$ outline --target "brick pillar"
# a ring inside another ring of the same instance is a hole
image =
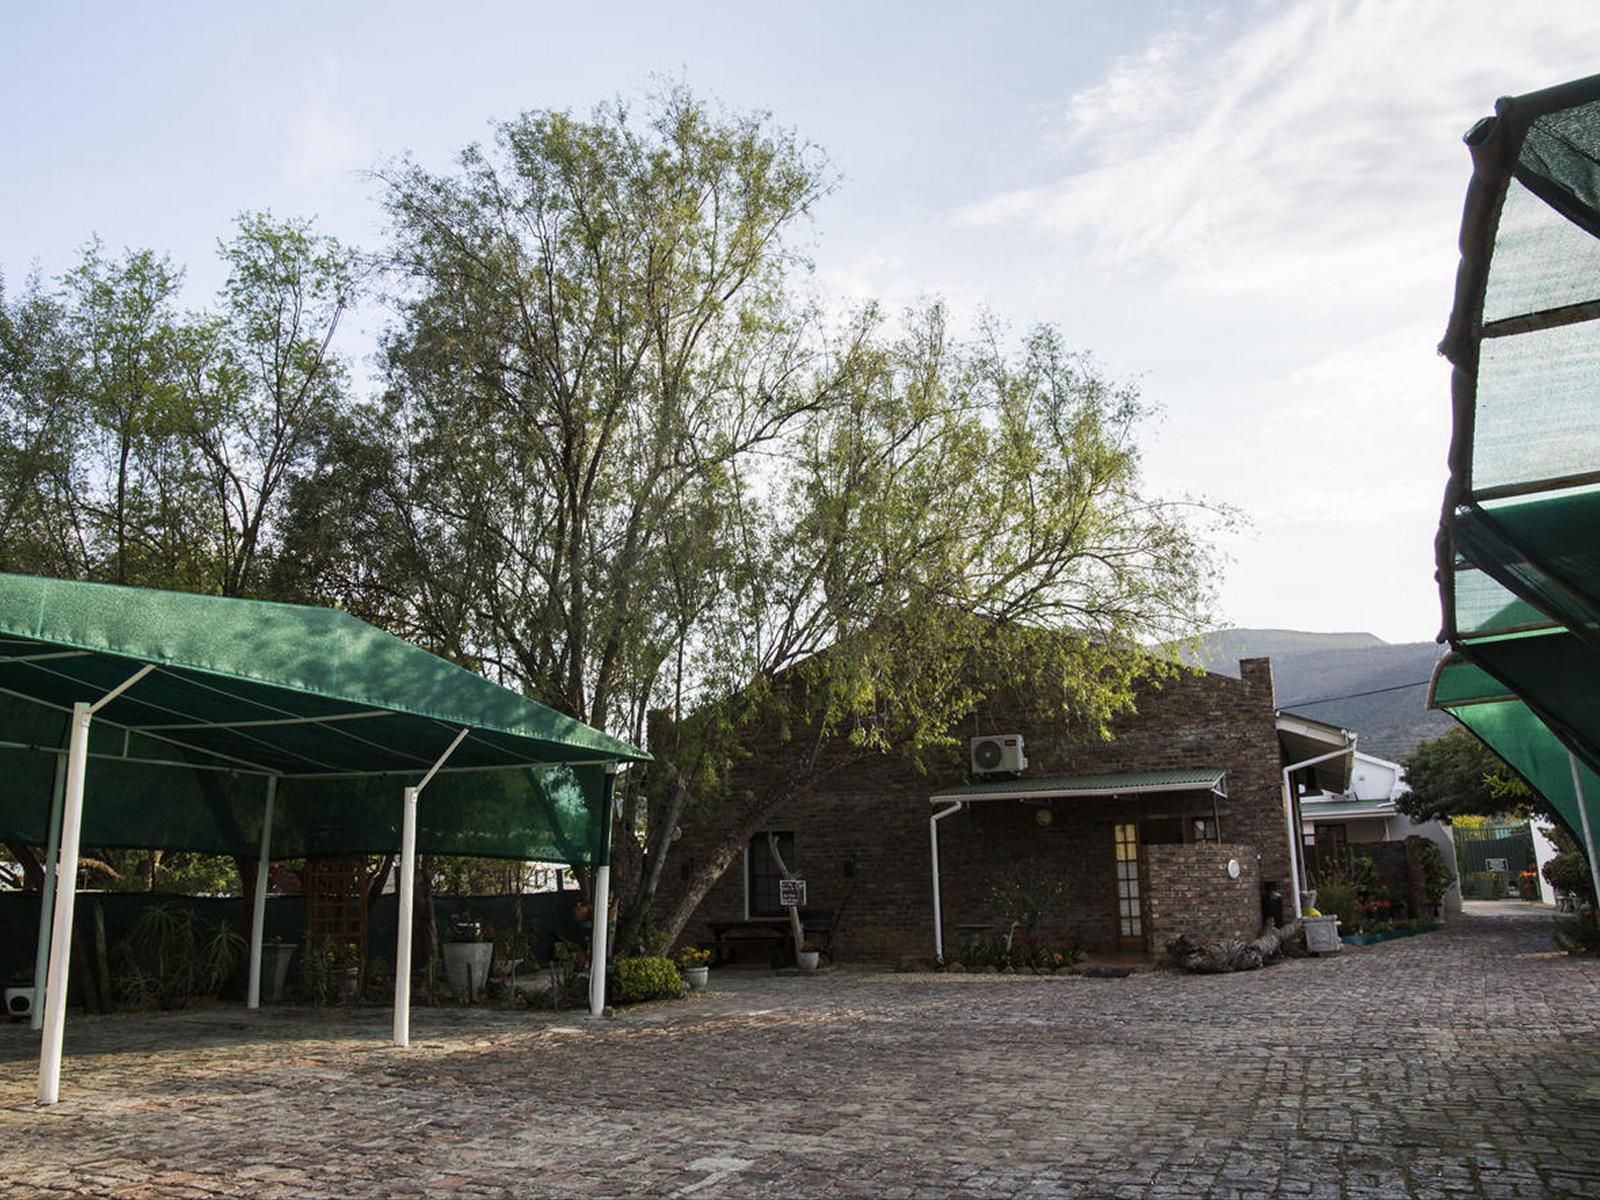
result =
[[[1249,697],[1269,708],[1275,708],[1275,695],[1271,661],[1269,657],[1239,659],[1240,676]]]

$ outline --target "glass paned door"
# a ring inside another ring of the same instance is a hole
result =
[[[1139,864],[1139,844],[1137,824],[1130,823],[1114,825],[1114,839],[1120,938],[1125,942],[1143,942]]]

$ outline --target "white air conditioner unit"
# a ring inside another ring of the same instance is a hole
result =
[[[1028,764],[1023,745],[1023,737],[1019,734],[1002,734],[973,738],[969,744],[972,774],[1016,773],[1025,770]]]

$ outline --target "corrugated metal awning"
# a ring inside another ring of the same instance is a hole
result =
[[[1185,768],[1173,770],[1077,776],[1011,779],[944,789],[930,795],[930,803],[1015,799],[1097,798],[1194,791],[1209,792],[1220,788],[1225,772],[1215,768]]]

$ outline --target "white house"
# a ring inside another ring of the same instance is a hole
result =
[[[1457,854],[1450,829],[1436,821],[1414,822],[1398,809],[1398,798],[1408,791],[1402,765],[1355,750],[1347,789],[1340,793],[1321,792],[1301,795],[1300,806],[1304,844],[1340,848],[1346,845],[1398,840],[1411,836],[1423,836],[1438,845],[1449,869],[1458,877]],[[1459,878],[1444,896],[1443,906],[1446,912],[1460,912],[1461,898]]]

